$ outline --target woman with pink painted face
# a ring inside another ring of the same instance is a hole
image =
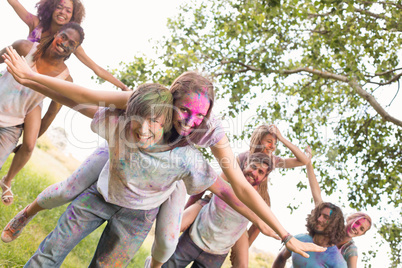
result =
[[[171,91],[174,98],[174,106],[180,108],[182,113],[174,115],[176,119],[181,119],[180,125],[176,123],[175,131],[168,139],[168,144],[174,147],[181,146],[185,146],[193,144],[209,146],[220,164],[223,171],[230,182],[237,196],[265,222],[282,238],[288,235],[286,231],[280,224],[262,198],[255,194],[255,190],[246,180],[234,157],[225,134],[217,135],[218,131],[212,126],[220,124],[210,116],[213,103],[213,85],[205,78],[195,73],[189,72],[178,77],[171,86]],[[46,77],[38,76],[32,76],[28,73],[24,73],[23,60],[18,60],[18,55],[16,55],[16,62],[7,61],[9,67],[17,78],[24,79],[34,79],[32,80],[47,87],[34,87],[37,91],[63,103],[67,97],[67,103],[72,100],[77,103],[85,103],[98,105],[102,102],[105,106],[112,105],[118,107],[124,107],[127,101],[127,92],[91,91],[77,85],[73,85],[68,83],[62,83]],[[296,239],[292,238],[285,244],[289,249],[306,257],[309,256],[303,251],[322,251],[326,249],[307,243],[302,243]],[[201,102],[209,102],[208,111],[205,105],[198,106],[194,109],[188,106],[190,100]],[[191,123],[202,117],[210,119],[204,120],[196,127]],[[186,132],[193,127],[195,129],[185,137],[179,134]],[[188,96],[189,100],[181,102],[183,96]],[[172,220],[178,221],[177,216]]]
[[[354,237],[358,237],[363,235],[371,228],[372,222],[370,216],[365,213],[361,212],[357,212],[348,216],[346,220],[346,235],[341,243],[337,244],[338,249],[340,250],[342,255],[346,261],[349,268],[357,268],[358,251],[354,241],[353,240]],[[314,172],[314,170],[311,162],[306,165],[307,171],[307,176],[309,181],[310,187],[315,205],[316,206],[323,202],[321,195],[321,190]],[[307,156],[311,158],[312,157],[311,148],[307,147],[305,150]]]

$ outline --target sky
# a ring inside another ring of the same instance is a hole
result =
[[[178,6],[187,1],[183,0],[172,0],[168,1],[158,0],[139,1],[135,0],[116,0],[112,1],[98,0],[82,0],[86,10],[86,17],[82,25],[85,32],[85,39],[82,45],[87,54],[100,66],[113,69],[118,68],[120,62],[131,62],[135,54],[142,53],[150,57],[154,56],[151,39],[155,41],[168,34],[166,24],[167,18],[178,15]],[[313,207],[309,190],[297,191],[296,184],[301,177],[307,183],[307,178],[300,167],[288,172],[285,176],[276,171],[270,174],[271,182],[269,186],[273,211],[281,223],[291,234],[305,233],[305,217]],[[69,143],[68,147],[69,151],[76,159],[83,160],[97,146],[99,139],[89,128],[90,120],[64,107],[53,123],[52,127],[63,127],[68,133]],[[0,40],[0,49],[19,39],[26,39],[28,32],[28,28],[19,18],[5,0],[0,2],[2,33]],[[94,73],[72,56],[67,63],[75,83],[92,89],[107,90],[118,90],[108,82],[100,85],[93,80]],[[362,252],[366,252],[380,240],[374,238],[376,231],[370,230],[365,236],[355,239],[360,254],[359,263],[362,259]],[[280,242],[260,235],[254,244],[257,248],[277,254],[281,246]],[[387,246],[382,246],[376,258],[370,262],[373,267],[385,267],[388,260],[386,253],[388,249]],[[34,6],[37,1],[29,0],[19,0],[30,12],[37,14]],[[323,196],[324,200],[339,204],[339,198],[346,198],[338,195],[329,197]],[[298,210],[291,214],[287,206],[290,202],[295,205],[303,202]],[[247,149],[244,143],[233,146],[234,153],[239,153]],[[245,114],[239,116],[235,125],[242,126],[249,116]],[[379,218],[378,211],[369,211],[375,223]],[[347,208],[343,208],[344,213],[350,213],[355,212]],[[6,65],[0,65],[0,70],[4,69]],[[215,110],[215,114],[219,114],[220,110]],[[215,107],[223,106],[218,103]],[[299,145],[304,148],[302,141]]]

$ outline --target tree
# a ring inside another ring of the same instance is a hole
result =
[[[402,74],[401,55],[402,5],[400,1],[347,1],[335,0],[299,1],[295,0],[247,1],[224,0],[220,1],[204,0],[191,2],[181,7],[180,14],[167,22],[172,34],[161,40],[156,48],[164,67],[160,67],[157,61],[147,61],[140,57],[125,66],[119,75],[126,83],[141,82],[149,80],[158,81],[167,85],[181,72],[191,69],[198,69],[210,74],[221,87],[217,93],[219,98],[229,98],[228,115],[234,117],[240,112],[251,110],[257,115],[251,126],[267,121],[283,120],[289,124],[291,138],[306,141],[319,156],[321,186],[328,195],[338,190],[337,183],[346,181],[348,186],[348,203],[352,208],[361,209],[387,202],[401,213],[392,219],[381,219],[380,233],[391,244],[393,265],[401,264],[401,249],[401,234],[402,198],[401,182],[402,164],[402,123],[400,115],[388,113],[399,91],[399,85]],[[244,138],[251,133],[247,129],[244,134],[234,138]],[[258,99],[259,106],[249,105]]]

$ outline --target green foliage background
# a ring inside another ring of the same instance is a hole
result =
[[[398,212],[392,217],[382,217],[376,224],[380,234],[391,246],[391,265],[395,267],[401,264],[402,194],[401,186],[402,162],[402,122],[399,114],[389,114],[398,95],[402,67],[401,62],[401,16],[402,3],[397,1],[285,0],[258,1],[254,0],[187,1],[180,9],[177,16],[168,21],[170,35],[159,41],[155,47],[157,58],[151,59],[139,55],[131,63],[125,63],[115,72],[124,83],[133,87],[145,82],[153,81],[168,85],[181,73],[188,70],[198,70],[212,78],[217,86],[218,103],[226,100],[228,104],[225,115],[234,118],[246,110],[254,115],[252,122],[245,126],[241,135],[233,135],[233,139],[248,139],[254,127],[263,122],[284,122],[288,128],[287,136],[292,140],[298,140],[311,146],[315,154],[315,165],[321,179],[320,185],[328,196],[338,191],[345,192],[349,200],[341,200],[345,205],[358,210],[372,207],[380,209],[385,206]],[[337,187],[346,182],[347,189]],[[300,188],[307,187],[302,183],[298,183]]]

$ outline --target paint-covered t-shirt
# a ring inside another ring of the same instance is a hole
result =
[[[7,127],[16,126],[24,123],[25,117],[28,113],[32,111],[36,106],[41,105],[45,96],[33,90],[18,83],[7,70],[0,78],[0,127]],[[24,57],[35,73],[36,71],[37,73],[36,66],[33,62],[33,55],[37,48],[38,43],[34,43],[28,54]],[[67,68],[55,78],[65,79],[69,76],[69,72]]]
[[[337,247],[338,246],[327,247],[327,249],[325,252],[307,252],[311,256],[308,258],[304,258],[299,254],[292,252],[292,268],[314,268],[318,267],[335,268],[347,268],[347,265],[345,261]],[[313,243],[313,239],[310,235],[306,234],[299,234],[294,237],[302,242]]]
[[[175,181],[183,180],[188,194],[195,194],[204,191],[214,183],[218,175],[209,165],[198,150],[190,146],[176,148],[172,150],[164,152],[153,153],[141,151],[132,144],[125,140],[124,130],[127,122],[125,115],[121,110],[112,110],[108,108],[101,108],[95,115],[91,125],[92,130],[108,141],[109,151],[109,163],[106,164],[100,175],[98,182],[98,189],[107,202],[128,208],[147,210],[158,207],[168,198],[175,188]]]
[[[356,246],[354,241],[352,240],[350,240],[350,241],[344,244],[340,249],[340,251],[346,262],[347,262],[350,257],[354,256],[358,256],[358,251],[357,246]]]
[[[204,135],[199,142],[194,145],[205,148],[210,147],[214,145],[220,141],[225,135],[224,128],[223,128],[221,120],[212,113],[211,114],[206,125],[208,129]]]
[[[196,245],[206,252],[213,254],[227,254],[230,249],[245,231],[249,222],[249,220],[237,212],[221,199],[214,194],[210,202],[202,208],[192,225],[189,233],[191,238]]]

